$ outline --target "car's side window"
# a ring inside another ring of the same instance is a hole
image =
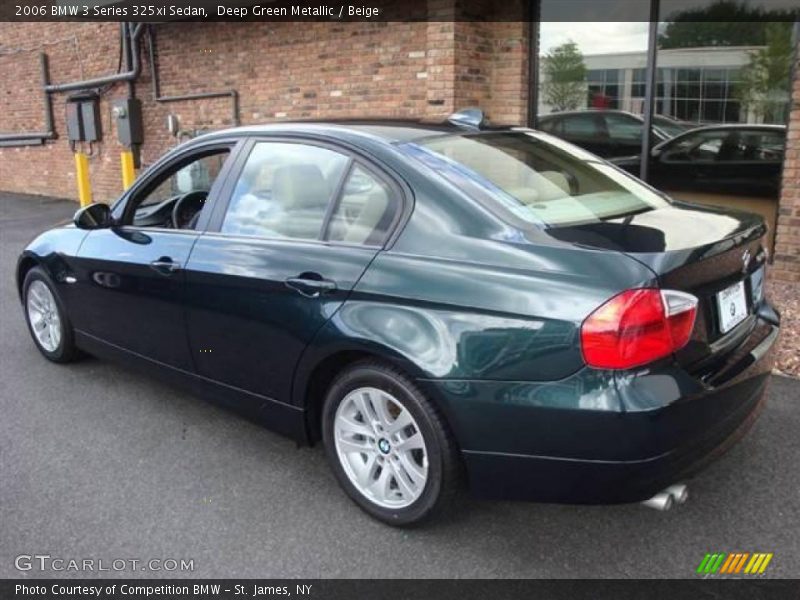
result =
[[[210,191],[230,154],[229,148],[217,148],[195,154],[166,169],[143,188],[134,192],[128,203],[124,220],[126,224],[142,227],[156,227],[190,229],[194,228]]]
[[[399,209],[399,205],[387,184],[360,165],[356,165],[349,174],[342,191],[328,228],[327,239],[349,243],[379,246],[384,242]]]
[[[323,147],[299,143],[279,142],[258,142],[253,148],[232,193],[231,199],[221,227],[223,233],[271,238],[320,239],[328,207],[350,163],[348,156]]]
[[[780,162],[783,156],[785,140],[783,133],[776,131],[763,131],[752,130],[748,131],[743,131],[738,138],[737,156],[736,160],[762,162]]]
[[[608,114],[604,116],[610,139],[615,141],[634,142],[640,142],[642,134],[642,123],[632,118],[616,114]]]
[[[668,146],[664,151],[663,160],[667,162],[676,162],[713,161],[717,160],[728,136],[728,132],[708,131],[687,136]]]
[[[549,133],[558,134],[562,133],[561,120],[555,118],[551,118],[546,120],[539,123],[538,128],[542,131]]]
[[[588,139],[603,137],[603,133],[594,114],[583,114],[566,117],[562,120],[563,134],[568,137]]]

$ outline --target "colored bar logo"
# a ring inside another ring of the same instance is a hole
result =
[[[737,574],[758,575],[764,573],[773,556],[773,553],[707,553],[697,568],[696,573],[705,575],[726,574]]]

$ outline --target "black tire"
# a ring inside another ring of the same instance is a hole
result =
[[[46,271],[37,265],[30,269],[24,279],[22,288],[23,308],[25,315],[25,320],[32,338],[37,348],[44,357],[53,362],[60,363],[65,363],[73,361],[80,357],[80,353],[74,343],[74,333],[64,305],[56,290],[55,286]],[[33,331],[29,314],[28,301],[29,288],[36,281],[41,281],[49,290],[55,301],[56,308],[61,325],[61,335],[59,345],[51,352],[40,343]]]
[[[348,495],[359,507],[373,517],[389,525],[400,527],[417,525],[431,518],[452,502],[461,487],[462,469],[459,452],[455,441],[439,411],[406,374],[395,368],[376,361],[364,361],[353,365],[336,378],[326,393],[322,416],[322,434],[326,455],[337,479]],[[334,422],[338,407],[350,392],[361,387],[372,387],[388,392],[408,411],[416,422],[425,443],[428,462],[427,480],[421,493],[412,504],[402,508],[388,508],[375,503],[360,492],[351,481],[339,459],[334,440]]]

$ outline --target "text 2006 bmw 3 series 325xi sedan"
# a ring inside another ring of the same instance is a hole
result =
[[[201,136],[174,149],[140,176],[112,207],[97,203],[77,211],[73,222],[40,234],[20,255],[17,272],[18,289],[33,340],[45,358],[62,363],[85,353],[136,364],[234,408],[303,443],[322,442],[336,477],[352,500],[371,515],[395,526],[417,523],[449,505],[462,487],[485,497],[576,503],[649,502],[663,507],[685,499],[685,478],[744,434],[763,404],[780,319],[765,297],[765,223],[753,215],[674,202],[597,157],[563,141],[532,130],[484,128],[456,121],[439,125],[404,122],[292,123],[238,128]]]

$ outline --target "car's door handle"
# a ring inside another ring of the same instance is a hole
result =
[[[324,278],[317,273],[309,272],[304,272],[297,276],[286,280],[285,284],[292,289],[304,296],[313,298],[333,291],[337,288],[335,282]]]
[[[151,268],[163,275],[170,275],[180,269],[180,264],[165,256],[151,262],[150,263]]]

